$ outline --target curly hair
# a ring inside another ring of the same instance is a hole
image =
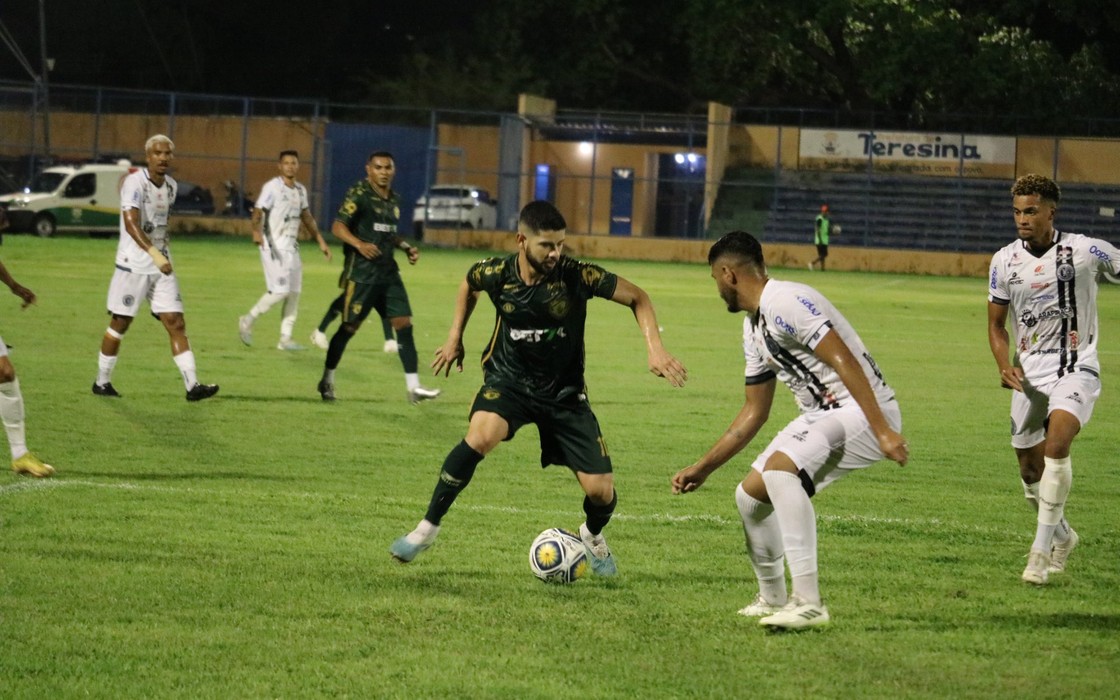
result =
[[[1033,173],[1019,177],[1012,186],[1011,191],[1012,196],[1021,196],[1038,195],[1042,200],[1047,201],[1054,205],[1058,204],[1060,200],[1060,188],[1054,181],[1047,177]]]

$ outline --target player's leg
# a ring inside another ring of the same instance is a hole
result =
[[[142,301],[148,298],[155,276],[141,275],[116,269],[110,282],[107,298],[107,310],[111,316],[109,325],[102,337],[98,359],[98,374],[91,391],[96,395],[111,397],[121,397],[111,383],[111,377],[118,359],[121,342],[139,308]]]
[[[778,612],[787,602],[788,597],[785,574],[784,549],[780,527],[772,505],[767,494],[761,472],[753,469],[735,489],[735,500],[743,525],[748,556],[759,585],[759,593],[754,601],[740,610],[739,614],[750,617],[762,617]]]
[[[391,555],[400,562],[406,563],[411,561],[434,542],[438,534],[442,520],[458,496],[469,484],[477,466],[491,450],[509,435],[510,426],[506,419],[497,413],[486,411],[475,411],[471,416],[467,436],[449,452],[443,463],[424,518],[414,530],[394,541],[390,548]]]
[[[336,399],[334,392],[335,372],[350,341],[358,331],[371,310],[370,300],[373,293],[373,285],[347,282],[342,309],[342,322],[339,328],[331,338],[328,345],[323,374],[316,388],[324,401],[332,401]]]
[[[95,395],[120,398],[120,393],[112,386],[111,377],[117,363],[121,342],[132,321],[132,317],[112,314],[109,325],[103,335],[98,358],[98,373],[91,390]]]
[[[254,322],[273,307],[286,299],[289,290],[287,274],[282,267],[282,262],[277,255],[273,253],[271,247],[261,246],[259,252],[265,280],[266,291],[257,301],[247,314],[239,317],[238,323],[240,340],[247,346],[252,344],[252,331]]]
[[[397,336],[398,352],[405,376],[407,396],[410,403],[415,404],[438,397],[441,392],[437,389],[431,389],[421,386],[418,371],[418,353],[415,345],[409,300],[403,283],[399,279],[384,287],[384,297],[378,300],[377,309],[382,316],[390,319],[391,325]]]
[[[24,403],[18,379],[9,357],[7,346],[0,339],[0,418],[7,436],[12,460],[12,470],[17,474],[23,474],[40,478],[51,476],[54,472],[53,466],[43,462],[35,455],[29,451],[26,444]]]
[[[385,341],[383,347],[383,351],[387,353],[395,353],[399,352],[399,345],[394,334],[394,330],[391,319],[382,316],[381,322]]]
[[[815,512],[809,496],[805,489],[796,464],[783,452],[774,452],[767,461],[762,476],[782,533],[785,556],[790,570],[793,596],[807,603],[819,606],[822,602],[819,590],[817,562],[817,540]]]
[[[285,251],[281,255],[287,269],[287,293],[284,299],[282,310],[282,317],[280,327],[280,336],[277,348],[283,350],[304,350],[303,346],[296,343],[292,340],[293,333],[298,314],[298,307],[302,286],[302,263],[297,251]]]

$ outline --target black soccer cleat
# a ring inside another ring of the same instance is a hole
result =
[[[333,383],[329,382],[325,379],[318,382],[317,389],[321,395],[322,400],[330,402],[336,400]]]
[[[197,383],[186,392],[186,400],[191,402],[204,400],[217,394],[219,390],[219,386],[215,384],[205,384]]]
[[[120,398],[121,394],[116,390],[110,382],[103,385],[100,385],[95,382],[92,386],[92,393],[98,396],[113,397]]]

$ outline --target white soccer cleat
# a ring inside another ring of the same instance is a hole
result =
[[[421,402],[437,398],[441,393],[441,389],[429,389],[421,386],[418,386],[412,389],[409,389],[407,393],[409,402],[414,405],[418,404]]]
[[[313,345],[324,350],[328,349],[329,345],[329,340],[325,333],[317,329],[310,335],[310,340]]]
[[[827,608],[822,604],[818,605],[807,602],[796,595],[791,595],[786,605],[778,612],[760,619],[759,625],[773,629],[800,630],[827,625],[831,620]]]
[[[1028,556],[1028,563],[1022,574],[1021,578],[1024,582],[1039,586],[1047,584],[1049,569],[1051,562],[1051,558],[1049,553],[1032,549]]]
[[[610,577],[617,574],[617,565],[602,533],[593,536],[584,522],[580,527],[580,538],[586,550],[589,563],[593,571],[597,576]]]
[[[771,603],[767,602],[760,593],[756,597],[751,603],[742,609],[738,610],[738,614],[747,617],[764,617],[772,615],[779,612],[783,609],[784,605]]]
[[[277,346],[277,350],[288,351],[301,351],[307,349],[302,345],[293,341],[290,339],[280,339]]]
[[[398,342],[394,339],[389,339],[385,341],[383,348],[383,352],[393,354],[398,353],[399,349]]]
[[[1051,573],[1059,573],[1064,571],[1069,555],[1079,542],[1079,535],[1071,528],[1069,527],[1070,537],[1065,543],[1059,544],[1055,544],[1052,548],[1050,558],[1050,564],[1048,570]]]
[[[252,342],[252,329],[253,321],[252,317],[248,315],[240,316],[238,324],[240,340],[247,346],[251,346]]]

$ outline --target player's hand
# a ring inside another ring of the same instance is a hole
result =
[[[892,430],[888,430],[887,432],[879,436],[878,439],[881,450],[886,457],[896,462],[901,466],[905,466],[909,458],[909,450],[908,443],[902,435]]]
[[[465,352],[464,347],[461,341],[448,340],[445,344],[434,351],[434,358],[430,365],[433,370],[433,375],[438,376],[442,370],[445,377],[449,375],[453,363],[457,368],[457,373],[463,372],[463,360],[465,356]]]
[[[324,243],[320,245],[320,249],[326,258],[327,262],[331,262],[333,259],[333,255],[330,247]]]
[[[17,283],[13,283],[10,290],[23,301],[21,308],[26,308],[30,305],[36,303],[36,295],[30,290]]]
[[[677,495],[694,491],[702,485],[709,474],[696,464],[694,464],[676,473],[671,479],[671,489],[673,494]]]
[[[253,229],[252,232],[252,239],[254,244],[259,248],[263,245],[263,237],[260,231]]]
[[[1022,382],[1024,375],[1022,368],[1018,367],[1008,367],[1000,371],[1000,379],[1002,387],[1023,392],[1023,387]]]
[[[675,387],[683,387],[687,379],[687,370],[679,360],[663,349],[649,354],[649,371],[657,376],[665,378]]]
[[[407,257],[410,264],[415,265],[419,257],[420,253],[419,249],[415,246],[411,246],[406,250]]]
[[[381,256],[382,252],[376,244],[368,242],[362,241],[356,248],[361,255],[367,259],[374,259]]]
[[[170,275],[173,269],[170,261],[160,250],[153,245],[147,251],[153,262],[162,273],[166,275]]]

